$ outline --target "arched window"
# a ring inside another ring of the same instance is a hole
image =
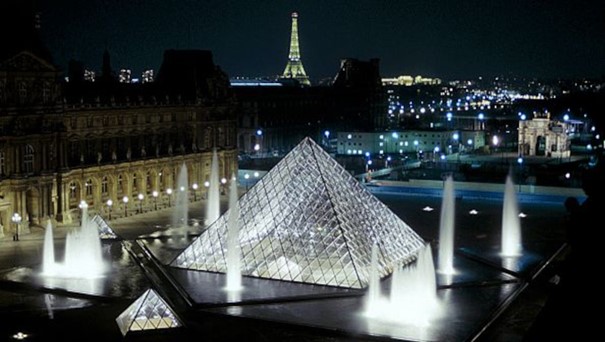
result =
[[[151,175],[149,171],[148,171],[146,175],[146,185],[148,195],[150,192],[151,194],[152,186]]]
[[[75,183],[76,182],[71,182],[69,186],[70,188],[70,199],[75,199],[76,197],[76,191],[77,187]]]
[[[34,167],[34,147],[29,144],[25,146],[23,157],[23,166],[24,170],[22,170],[26,173],[33,173]]]
[[[118,180],[117,178],[118,186],[118,194],[122,194],[123,192],[123,179],[122,175],[118,175]]]
[[[86,189],[86,194],[87,196],[91,196],[93,191],[92,186],[92,180],[90,179],[88,179],[85,184]]]
[[[0,151],[0,175],[4,175],[6,174],[5,161],[5,153],[2,151]]]
[[[101,187],[101,191],[103,195],[106,195],[108,192],[108,177],[106,176],[102,178]]]
[[[132,177],[132,189],[133,193],[137,193],[138,192],[137,179],[137,175],[135,172]]]

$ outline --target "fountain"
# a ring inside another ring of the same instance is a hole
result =
[[[237,185],[235,180],[235,176],[232,176],[232,181],[230,191],[229,204],[230,210],[228,219],[227,246],[227,280],[226,291],[241,291],[241,253],[239,245],[239,210]]]
[[[43,248],[43,259],[42,272],[45,274],[52,274],[54,269],[55,263],[54,240],[53,233],[53,229],[51,221],[49,220],[46,227]]]
[[[438,272],[445,274],[452,274],[455,272],[453,266],[454,242],[455,200],[454,192],[453,177],[450,175],[446,178],[444,186],[440,220],[439,241],[438,264]]]
[[[377,303],[380,298],[380,278],[378,272],[378,248],[375,242],[372,247],[371,254],[371,261],[369,275],[370,275],[369,279],[368,292],[368,305],[372,305],[372,303]]]
[[[188,225],[188,170],[184,162],[180,169],[177,180],[176,197],[175,208],[173,212],[172,221],[172,228],[186,228]]]
[[[208,193],[207,202],[207,208],[205,224],[208,226],[218,219],[220,215],[220,207],[219,178],[219,169],[218,158],[217,153],[215,148],[213,152],[211,170]]]
[[[516,256],[520,255],[522,249],[521,232],[517,199],[515,187],[511,175],[509,174],[506,179],[504,197],[502,221],[502,252],[501,250],[503,256],[508,257]]]
[[[52,228],[46,232],[44,242],[43,263],[43,269],[42,274],[45,276],[75,278],[93,278],[101,276],[106,269],[102,256],[101,242],[96,226],[89,221],[88,214],[88,206],[84,201],[79,205],[82,211],[81,218],[81,226],[77,229],[68,233],[66,238],[64,262],[62,264],[55,261],[53,242]]]
[[[402,324],[408,324],[416,326],[427,326],[433,318],[437,318],[440,306],[436,292],[437,288],[431,246],[428,244],[418,252],[416,263],[400,267],[396,267],[391,277],[391,289],[389,298],[381,296],[377,281],[372,279],[378,275],[374,270],[370,277],[370,286],[368,290],[368,299],[365,313],[365,317]],[[377,266],[374,259],[372,263]]]

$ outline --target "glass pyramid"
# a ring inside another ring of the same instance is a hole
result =
[[[115,233],[109,226],[103,218],[99,215],[95,215],[91,221],[97,228],[99,235],[100,239],[116,239],[119,237]]]
[[[117,323],[123,336],[124,336],[130,331],[151,330],[180,327],[182,324],[164,300],[152,289],[148,289],[124,311],[115,319]]]
[[[413,230],[353,177],[310,138],[306,138],[244,195],[239,200],[239,242],[242,258],[241,262],[243,275],[298,282],[353,288],[367,287],[370,276],[371,250],[374,243],[378,245],[379,273],[382,278],[391,273],[396,264],[402,265],[414,260],[417,251],[426,244]],[[226,272],[228,210],[171,262],[172,266],[182,268],[215,272]]]

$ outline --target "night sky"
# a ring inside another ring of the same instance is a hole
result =
[[[64,70],[70,58],[81,60],[89,69],[100,70],[103,50],[107,47],[111,53],[113,69],[130,67],[135,75],[148,68],[158,69],[165,49],[207,49],[213,52],[216,63],[231,76],[270,76],[282,73],[286,64],[289,45],[291,12],[299,11],[299,32],[302,60],[308,74],[314,81],[335,75],[341,58],[349,57],[362,59],[379,58],[382,77],[405,74],[438,77],[446,79],[502,75],[545,78],[598,77],[605,76],[605,2],[601,0],[504,0],[498,1],[476,0],[343,0],[273,0],[269,1],[229,0],[51,0],[38,2],[42,17],[43,38],[53,53],[55,63]]]

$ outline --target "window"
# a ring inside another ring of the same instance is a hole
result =
[[[85,184],[86,197],[87,196],[91,196],[92,194],[92,181],[89,179],[88,179]]]
[[[108,193],[108,180],[107,176],[106,176],[102,178],[101,187],[101,191],[104,195]]]
[[[6,171],[5,168],[5,153],[2,151],[0,151],[0,175],[4,175]]]
[[[152,188],[151,181],[151,176],[150,172],[147,172],[146,177],[146,181],[147,193],[149,194]]]
[[[69,186],[70,188],[70,199],[75,199],[76,197],[76,190],[77,188],[75,183],[73,182],[71,182]]]
[[[136,172],[134,175],[133,173],[132,182],[132,187],[133,193],[134,193],[138,192],[137,181],[137,177]]]
[[[30,145],[26,145],[25,148],[23,158],[23,164],[24,170],[22,170],[26,173],[33,173],[34,167],[34,148]]]
[[[119,194],[123,193],[123,179],[122,175],[118,175],[118,181],[117,179],[118,185],[118,192]]]

